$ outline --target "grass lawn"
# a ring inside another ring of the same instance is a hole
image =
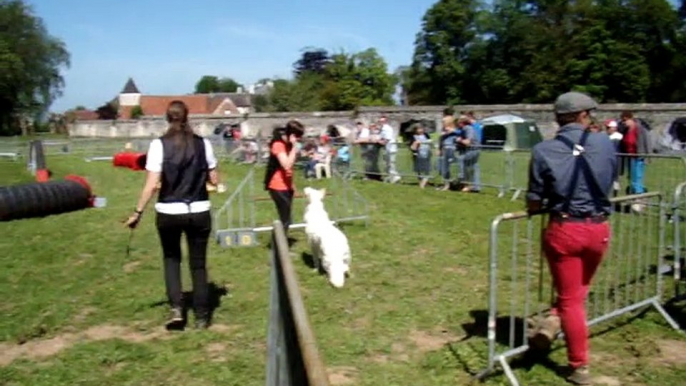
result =
[[[219,292],[213,327],[207,331],[166,332],[162,327],[166,312],[160,248],[150,210],[132,239],[131,255],[125,254],[130,233],[118,223],[133,210],[144,174],[111,167],[109,162],[86,162],[79,157],[55,156],[46,160],[56,179],[72,172],[87,177],[97,194],[108,198],[108,207],[55,216],[0,224],[0,313],[0,384],[41,386],[82,385],[264,385],[269,284],[266,236],[259,247],[244,249],[222,249],[212,243],[209,253],[210,279],[227,294]],[[352,246],[354,276],[341,291],[332,289],[299,259],[307,252],[302,231],[294,231],[297,272],[321,353],[330,371],[332,385],[463,385],[486,364],[486,341],[481,316],[487,309],[488,279],[488,229],[491,219],[501,213],[521,209],[521,203],[497,198],[492,193],[474,194],[420,190],[415,186],[353,181],[352,185],[369,201],[371,218],[368,228],[355,223],[343,226]],[[668,328],[656,312],[651,311],[624,325],[626,318],[599,325],[591,342],[594,373],[609,385],[678,385],[686,378],[686,339]],[[560,385],[561,381],[546,363],[515,368],[517,376],[525,385]],[[22,164],[0,162],[0,186],[32,180]],[[222,172],[229,191],[238,184],[248,168],[224,165]],[[276,212],[269,201],[258,204],[259,218],[268,218]],[[565,362],[564,348],[559,343],[550,360],[561,365]],[[505,385],[505,377],[497,376],[488,379],[485,385]],[[218,208],[229,193],[213,196],[213,207]],[[314,186],[328,186],[332,182],[316,181]],[[257,185],[263,176],[258,171]]]

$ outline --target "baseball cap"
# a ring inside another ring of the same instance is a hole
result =
[[[563,94],[558,97],[554,104],[555,113],[560,114],[564,114],[575,113],[584,111],[597,109],[598,105],[597,102],[587,95],[582,93],[572,91],[574,92],[568,92]]]
[[[604,123],[606,127],[613,128],[617,128],[618,125],[616,120],[610,119],[609,119],[604,122]]]

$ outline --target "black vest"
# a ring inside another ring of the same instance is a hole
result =
[[[161,187],[158,196],[158,203],[175,203],[179,202],[188,204],[198,201],[205,201],[209,199],[206,184],[208,180],[208,166],[206,158],[205,145],[202,137],[194,135],[193,140],[189,145],[193,147],[194,151],[191,155],[184,154],[183,148],[179,148],[171,138],[161,138],[163,149],[163,160],[161,180]]]
[[[270,143],[269,148],[270,154],[267,165],[264,182],[264,186],[265,190],[269,190],[268,186],[273,176],[277,170],[281,169],[280,163],[277,157],[272,153],[271,149],[274,143],[274,141]],[[285,143],[287,152],[291,151],[293,145],[289,143]]]

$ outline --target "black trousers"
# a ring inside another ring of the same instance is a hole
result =
[[[181,235],[185,233],[188,245],[189,261],[193,290],[193,304],[196,317],[207,317],[209,312],[208,303],[209,299],[206,265],[206,261],[208,241],[211,230],[211,218],[210,211],[197,213],[173,215],[157,213],[156,224],[161,242],[164,258],[164,275],[167,295],[171,307],[182,307],[181,258]]]
[[[292,203],[294,194],[294,190],[288,190],[284,191],[278,190],[271,190],[270,188],[269,193],[275,204],[279,217],[279,219],[282,223],[284,227],[284,231],[287,233],[290,226],[292,222]]]

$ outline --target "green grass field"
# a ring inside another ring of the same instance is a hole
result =
[[[47,158],[55,179],[72,172],[87,177],[97,194],[108,198],[108,207],[55,216],[0,224],[0,314],[0,385],[70,386],[75,385],[264,385],[269,287],[267,237],[262,237],[260,247],[244,249],[222,249],[212,243],[209,253],[210,279],[228,293],[220,294],[213,327],[206,331],[166,332],[162,327],[166,313],[160,249],[150,209],[132,239],[130,256],[125,253],[130,233],[119,223],[133,210],[144,174],[111,167],[109,162],[86,162],[80,157],[56,156]],[[522,202],[496,198],[494,193],[470,194],[418,189],[414,183],[395,185],[357,181],[350,182],[370,204],[370,227],[354,223],[343,226],[352,246],[354,276],[341,291],[332,289],[300,259],[307,251],[302,231],[294,231],[295,265],[312,326],[333,385],[465,385],[487,362],[484,316],[488,306],[488,226],[497,214],[521,209]],[[686,338],[669,329],[656,312],[651,311],[632,320],[628,316],[598,326],[591,341],[593,369],[599,385],[679,385],[686,379]],[[515,373],[525,385],[562,385],[550,363],[565,364],[564,348],[560,343],[547,361],[515,367]],[[0,162],[0,186],[32,180],[22,163]],[[248,171],[246,167],[223,165],[221,171],[230,192]],[[259,218],[273,218],[274,210],[269,201],[258,204]],[[486,385],[505,385],[505,377],[497,375],[486,380]],[[213,196],[213,207],[218,208],[229,193]],[[314,181],[313,186],[331,186],[329,181]],[[307,182],[297,181],[301,189]]]

